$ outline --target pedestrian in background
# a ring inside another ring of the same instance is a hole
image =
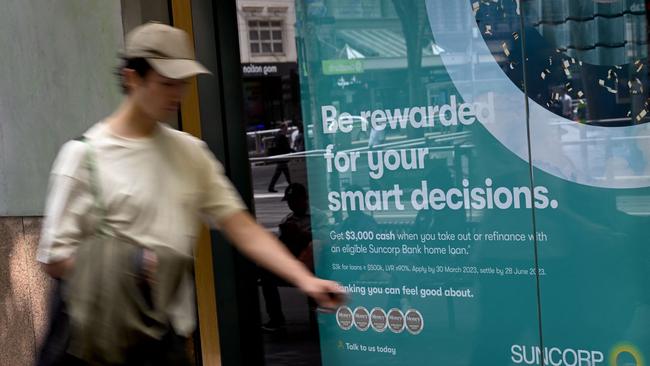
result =
[[[292,152],[288,136],[288,123],[284,121],[281,125],[279,130],[276,134],[274,140],[274,155],[281,155],[288,154]],[[280,158],[281,159],[276,160],[276,167],[268,187],[268,191],[273,193],[277,192],[275,189],[275,185],[281,174],[283,173],[288,184],[291,184],[290,171],[289,172],[288,160]]]

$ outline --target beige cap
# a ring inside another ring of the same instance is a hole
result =
[[[147,60],[155,71],[166,77],[174,79],[184,79],[199,74],[211,74],[205,67],[196,61],[190,39],[186,32],[177,28],[157,22],[149,22],[135,28],[126,35],[126,46],[122,56],[126,58],[143,58]]]

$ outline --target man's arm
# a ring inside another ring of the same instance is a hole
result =
[[[46,273],[55,278],[61,278],[73,267],[76,248],[84,235],[84,227],[89,226],[89,214],[92,210],[94,199],[91,193],[87,179],[87,173],[83,163],[87,152],[87,146],[79,141],[70,141],[63,145],[53,165],[49,181],[48,194],[42,231],[37,254],[37,259]]]
[[[256,223],[246,211],[240,211],[222,220],[219,227],[233,243],[238,250],[261,266],[290,282],[317,301],[322,306],[328,308],[334,308],[342,304],[345,299],[345,294],[336,282],[317,278],[279,242],[276,238]]]

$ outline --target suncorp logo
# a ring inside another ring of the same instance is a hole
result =
[[[604,356],[601,351],[593,350],[587,350],[568,348],[563,349],[556,347],[543,347],[543,353],[539,346],[512,345],[511,350],[511,359],[514,364],[535,365],[543,365],[543,359],[545,359],[547,365],[558,366],[596,366],[601,364],[604,360]]]
[[[610,366],[643,366],[644,362],[643,357],[639,350],[633,345],[628,343],[620,343],[613,348],[610,354]]]
[[[603,352],[596,350],[588,350],[568,348],[550,347],[544,347],[542,351],[539,346],[515,345],[511,345],[511,359],[514,364],[521,365],[541,365],[564,366],[597,366],[601,365],[605,366],[605,358]],[[643,354],[633,345],[628,343],[621,343],[613,347],[609,355],[608,366],[644,366]]]

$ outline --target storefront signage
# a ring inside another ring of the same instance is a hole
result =
[[[322,60],[323,74],[326,75],[331,75],[354,74],[364,73],[363,60]]]
[[[638,76],[648,67],[646,58],[619,64],[588,64],[577,57],[596,57],[561,48],[549,29],[554,23],[535,13],[545,8],[518,1],[467,1],[462,5],[444,0],[427,0],[410,21],[426,16],[428,33],[444,51],[427,71],[418,62],[402,69],[366,70],[373,87],[348,83],[344,88],[332,81],[352,77],[311,75],[302,80],[304,121],[311,121],[308,165],[310,201],[314,217],[327,217],[312,224],[316,274],[339,281],[351,299],[334,314],[319,316],[323,365],[439,365],[462,366],[507,365],[602,366],[644,365],[650,355],[650,247],[647,230],[650,223],[650,132],[647,76]],[[322,75],[358,74],[374,60],[336,60],[335,43],[325,42],[336,25],[322,26],[322,37],[306,38],[322,57],[300,61],[309,66],[322,64]],[[614,94],[626,86],[638,99],[622,106]],[[611,119],[602,117],[602,104],[613,107]],[[634,18],[640,29],[647,29],[645,15]],[[435,70],[436,79],[426,80],[420,76]],[[579,1],[586,7],[594,9],[593,1]],[[453,23],[470,18],[468,27]],[[525,25],[534,15],[541,18]],[[621,7],[621,15],[633,12]],[[320,32],[316,23],[311,34]]]

